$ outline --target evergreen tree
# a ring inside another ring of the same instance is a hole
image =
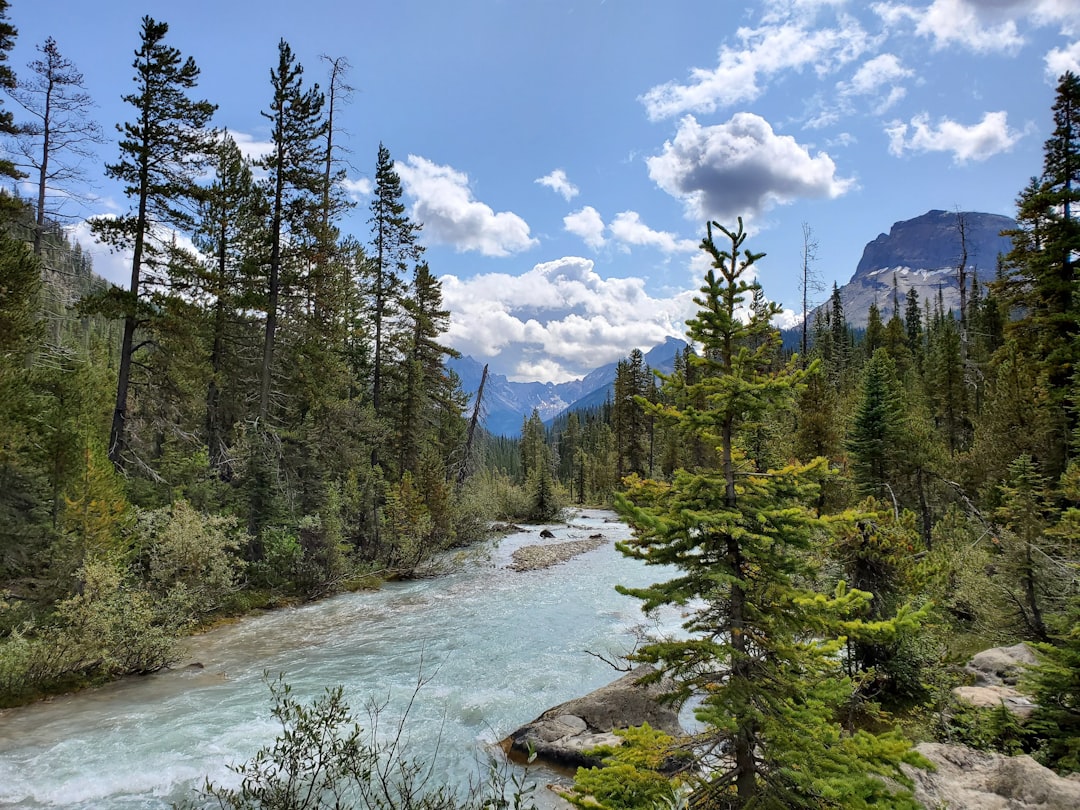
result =
[[[1065,468],[1066,437],[1071,429],[1074,410],[1067,381],[1080,360],[1080,298],[1076,290],[1075,265],[1080,249],[1080,219],[1076,218],[1080,200],[1080,78],[1069,71],[1060,78],[1053,110],[1054,130],[1044,147],[1043,174],[1029,183],[1018,200],[1017,229],[1011,232],[1014,247],[1007,258],[1007,275],[1000,287],[1005,298],[1021,317],[1009,326],[1034,362],[1053,397],[1048,405],[1063,412],[1059,445],[1063,452],[1046,467],[1047,472],[1056,476]]]
[[[854,618],[872,595],[839,587],[832,596],[811,592],[802,585],[813,577],[807,553],[826,528],[811,508],[825,470],[824,458],[759,474],[734,440],[739,424],[787,406],[804,373],[791,366],[776,370],[772,361],[779,337],[769,323],[775,304],[740,319],[741,306],[759,286],[747,279],[749,268],[762,256],[745,249],[742,222],[734,232],[712,223],[702,246],[714,260],[698,298],[699,315],[688,322],[690,339],[704,347],[697,390],[709,405],[701,410],[690,396],[664,409],[666,416],[719,445],[720,466],[678,470],[670,484],[632,479],[628,494],[616,498],[619,509],[635,529],[635,537],[619,548],[646,563],[672,565],[680,570],[674,579],[645,588],[620,590],[643,599],[645,611],[676,603],[689,613],[687,638],[651,641],[635,653],[635,659],[655,663],[676,680],[676,698],[700,697],[696,715],[706,728],[695,740],[699,758],[689,775],[697,781],[693,804],[722,807],[861,807],[880,801],[899,807],[916,807],[909,795],[877,778],[887,773],[904,781],[898,764],[912,760],[908,744],[895,734],[844,733],[833,712],[851,696],[852,684],[841,672],[837,652],[846,634],[863,630]],[[721,248],[713,239],[714,226],[730,241],[730,249]]]
[[[0,89],[9,92],[15,89],[17,85],[17,79],[14,71],[8,63],[8,54],[14,47],[17,30],[9,21],[7,12],[9,4],[9,0],[0,0]],[[17,131],[12,112],[0,106],[0,134],[7,135],[14,135]],[[10,179],[20,179],[24,176],[10,159],[0,156],[0,174]]]
[[[191,57],[184,59],[179,51],[163,42],[169,26],[147,16],[142,19],[140,42],[134,61],[136,91],[122,98],[135,109],[135,121],[117,126],[121,134],[119,163],[106,165],[106,175],[124,184],[126,194],[132,199],[133,212],[114,218],[96,217],[90,225],[95,234],[113,246],[132,250],[131,280],[123,306],[124,328],[119,364],[116,399],[108,451],[113,465],[122,466],[127,443],[128,397],[135,350],[134,335],[149,314],[142,305],[142,291],[147,284],[164,282],[161,273],[169,257],[168,242],[162,243],[168,228],[191,226],[192,218],[188,205],[197,194],[196,182],[212,148],[212,135],[206,128],[216,107],[205,100],[192,100],[188,94],[197,84],[200,71]]]
[[[20,81],[11,94],[32,119],[20,125],[18,145],[26,167],[33,171],[37,190],[33,244],[34,254],[41,255],[47,217],[57,218],[58,209],[48,207],[48,198],[61,192],[65,196],[77,193],[71,185],[85,178],[82,161],[94,157],[89,145],[104,143],[100,127],[89,115],[94,103],[85,89],[83,76],[72,62],[62,56],[54,39],[49,36],[43,46],[37,46],[42,57],[28,63],[32,78]]]
[[[260,421],[265,423],[270,412],[275,346],[282,289],[288,282],[283,278],[287,249],[302,247],[305,230],[319,206],[323,189],[322,162],[324,155],[322,143],[327,126],[322,116],[324,97],[317,84],[306,90],[303,86],[303,68],[296,60],[289,45],[282,38],[278,46],[279,63],[270,73],[273,95],[269,110],[261,114],[271,122],[271,151],[257,162],[267,173],[265,182],[270,218],[269,234],[270,244],[265,304],[266,318],[261,370],[259,409]]]
[[[855,480],[867,493],[890,499],[895,494],[890,488],[894,482],[902,446],[903,416],[903,402],[892,359],[884,349],[879,349],[871,358],[864,371],[861,393],[846,446],[852,457],[852,472]]]
[[[265,199],[254,179],[251,167],[227,132],[216,150],[215,177],[204,195],[196,243],[207,257],[195,294],[209,313],[208,333],[210,374],[206,389],[205,438],[211,467],[225,480],[232,477],[228,454],[233,443],[232,428],[248,414],[243,403],[245,385],[254,386],[254,375],[246,371],[239,355],[249,319],[242,314],[246,303],[254,300],[252,282],[264,253],[262,238],[265,234]]]
[[[415,262],[423,250],[416,242],[420,226],[409,219],[402,201],[403,190],[388,149],[380,143],[377,160],[374,191],[371,203],[372,253],[367,282],[374,336],[373,346],[371,400],[377,414],[381,414],[383,406],[383,380],[388,364],[387,360],[388,348],[386,339],[389,325],[395,316],[400,298],[401,276],[410,262]]]

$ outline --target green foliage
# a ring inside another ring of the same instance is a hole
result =
[[[675,741],[668,734],[652,729],[647,723],[640,727],[613,730],[622,741],[619,746],[601,746],[588,752],[590,756],[602,757],[601,767],[579,768],[574,777],[574,792],[566,796],[574,805],[585,810],[668,810],[678,804],[679,792],[677,779],[665,775],[664,771],[671,771],[678,760],[678,753],[673,748]]]
[[[0,704],[14,702],[56,688],[132,674],[156,671],[178,660],[176,637],[190,622],[183,599],[159,599],[142,589],[116,561],[104,558],[90,558],[77,572],[78,592],[58,603],[52,620],[40,626],[26,625],[0,641]]]
[[[148,588],[160,598],[167,598],[171,590],[180,589],[189,615],[200,615],[216,611],[236,589],[245,564],[236,554],[243,545],[236,528],[237,520],[228,517],[201,514],[185,501],[180,500],[170,507],[141,514],[138,529],[143,544]]]
[[[1030,727],[1040,740],[1036,756],[1044,764],[1062,773],[1080,772],[1080,603],[1075,600],[1062,624],[1062,632],[1053,639],[1053,643],[1031,644],[1037,655],[1038,665],[1029,672],[1023,683],[1030,692],[1037,707],[1030,722]]]
[[[953,701],[943,718],[942,726],[937,733],[938,739],[951,744],[967,746],[978,750],[991,751],[1011,756],[1030,752],[1035,727],[1024,724],[1003,704],[993,708],[975,707],[960,701]]]
[[[885,638],[918,621],[910,611],[869,622],[862,619],[874,595],[839,584],[831,594],[813,589],[817,575],[810,551],[827,536],[834,522],[814,512],[822,481],[829,475],[824,458],[769,470],[736,441],[772,413],[789,405],[806,372],[777,362],[777,334],[769,322],[776,306],[753,306],[747,319],[739,312],[750,294],[758,304],[760,288],[746,272],[761,256],[742,248],[745,237],[741,224],[733,231],[717,226],[731,244],[723,250],[713,240],[712,225],[702,246],[714,259],[698,298],[699,316],[688,321],[690,338],[703,346],[698,380],[682,389],[663,415],[717,448],[718,464],[676,470],[670,483],[630,477],[626,494],[617,498],[618,509],[636,531],[620,550],[647,563],[676,566],[675,578],[648,587],[619,590],[642,599],[645,611],[672,604],[685,610],[687,637],[652,640],[635,651],[634,659],[656,664],[676,681],[673,699],[699,698],[695,713],[704,728],[695,741],[700,769],[693,798],[716,806],[863,807],[880,800],[914,808],[899,765],[918,761],[899,734],[845,730],[837,721],[839,710],[851,700],[856,686],[842,670],[840,651],[848,638]],[[884,774],[898,781],[890,788],[880,779]]]
[[[506,778],[492,762],[488,780],[462,795],[444,785],[432,784],[434,764],[411,759],[405,749],[407,716],[397,724],[397,733],[388,739],[378,736],[381,707],[368,705],[369,730],[365,731],[352,714],[341,687],[327,688],[323,695],[307,705],[294,697],[291,687],[280,677],[268,682],[273,703],[271,712],[281,729],[273,743],[263,747],[248,761],[230,767],[239,778],[239,787],[227,787],[207,782],[197,798],[180,805],[188,810],[213,807],[222,810],[328,810],[355,806],[369,810],[522,810],[532,809],[529,785]]]

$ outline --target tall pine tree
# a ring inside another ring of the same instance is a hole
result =
[[[117,391],[107,455],[115,466],[122,467],[127,444],[128,397],[135,350],[134,334],[148,315],[141,299],[145,285],[166,281],[162,274],[168,261],[171,229],[192,226],[191,202],[198,194],[196,182],[212,151],[213,134],[206,129],[216,108],[206,100],[193,100],[188,94],[196,87],[200,71],[191,57],[184,59],[179,50],[164,43],[169,26],[147,16],[142,19],[140,46],[134,54],[135,92],[122,96],[135,110],[135,120],[118,126],[121,135],[119,162],[105,166],[108,177],[122,182],[133,207],[128,214],[115,218],[97,217],[90,224],[95,234],[112,246],[132,250],[131,278],[124,304],[124,327],[118,373]]]

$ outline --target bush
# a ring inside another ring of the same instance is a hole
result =
[[[523,810],[533,805],[527,800],[530,790],[522,780],[507,779],[498,766],[489,765],[489,781],[460,795],[445,785],[429,786],[433,765],[409,759],[403,749],[405,718],[397,725],[397,734],[389,740],[380,740],[375,735],[380,707],[368,706],[372,731],[365,731],[354,718],[339,686],[327,689],[320,698],[307,705],[298,701],[281,677],[268,682],[273,705],[271,712],[281,729],[273,744],[261,748],[248,762],[230,767],[240,778],[239,788],[227,788],[207,781],[197,798],[181,806],[187,808],[215,807],[224,810],[326,810],[343,807],[388,810]]]

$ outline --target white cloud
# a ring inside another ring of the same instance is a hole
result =
[[[634,245],[655,247],[665,253],[692,252],[698,249],[699,243],[693,240],[681,239],[669,232],[653,230],[644,223],[638,213],[633,211],[625,211],[617,214],[609,226],[613,237],[625,245]]]
[[[754,100],[763,92],[761,80],[788,70],[799,71],[810,65],[820,75],[827,75],[839,67],[859,58],[869,48],[869,37],[854,18],[842,17],[838,27],[812,29],[799,22],[764,25],[758,28],[741,28],[736,31],[739,47],[721,46],[716,69],[693,68],[686,84],[673,81],[652,88],[640,97],[651,120],[659,120],[689,112],[710,113],[717,109]]]
[[[1048,81],[1055,84],[1063,74],[1069,71],[1080,74],[1080,39],[1065,48],[1053,49],[1045,55],[1046,73]]]
[[[91,257],[93,272],[120,287],[129,288],[133,255],[131,250],[114,251],[107,245],[96,240],[91,231],[88,220],[83,220],[66,229],[69,238],[78,243],[84,252]]]
[[[273,144],[269,141],[258,141],[250,134],[239,132],[229,131],[229,135],[233,138],[242,155],[250,161],[255,161],[271,153],[273,149]]]
[[[357,201],[371,194],[373,187],[372,181],[368,178],[361,178],[355,179],[346,177],[342,182],[342,186],[346,192],[353,201]]]
[[[1080,6],[1073,0],[934,0],[929,6],[918,7],[903,3],[885,2],[875,4],[873,8],[887,24],[898,25],[904,22],[914,22],[916,34],[933,40],[935,49],[944,49],[958,45],[976,53],[1002,52],[1013,53],[1026,43],[1019,24],[1024,23],[1037,27],[1063,25],[1067,31],[1074,24],[1080,22]]]
[[[524,219],[511,212],[496,212],[489,206],[474,199],[468,184],[468,175],[449,166],[442,166],[420,156],[409,155],[405,164],[395,162],[395,171],[399,174],[406,192],[415,199],[412,211],[413,219],[424,224],[422,234],[436,241],[451,245],[459,252],[477,251],[486,256],[506,256],[526,250],[538,244]]]
[[[449,276],[441,278],[444,302],[452,314],[446,343],[477,359],[499,356],[502,364],[513,369],[508,376],[519,381],[541,380],[558,382],[580,377],[603,364],[622,359],[633,346],[649,348],[662,342],[668,335],[683,336],[685,319],[696,311],[691,290],[661,299],[646,293],[644,278],[603,278],[595,272],[592,260],[572,256],[538,264],[522,275],[487,274],[465,279]]]
[[[563,169],[555,169],[549,174],[534,181],[551,189],[562,196],[568,202],[574,197],[579,194],[579,189],[568,180],[566,173]]]
[[[923,114],[912,118],[910,124],[900,121],[894,122],[885,129],[890,141],[889,152],[898,157],[907,152],[952,152],[954,164],[963,164],[970,160],[983,161],[1001,152],[1008,151],[1024,135],[1008,127],[1006,111],[987,112],[979,123],[968,127],[944,117],[935,125],[930,124],[929,115]]]
[[[790,135],[776,135],[766,119],[751,113],[737,113],[725,124],[703,127],[690,115],[681,120],[675,139],[665,143],[662,154],[646,159],[650,176],[660,188],[684,202],[688,217],[695,219],[717,218],[729,221],[740,215],[745,217],[800,198],[836,198],[853,187],[853,180],[838,177],[835,164],[827,153],[812,155]]]
[[[861,95],[874,94],[883,86],[895,84],[897,81],[913,76],[913,71],[903,66],[895,55],[890,53],[883,53],[871,59],[865,63],[857,70],[848,86],[852,93]]]
[[[586,245],[595,250],[599,250],[607,243],[603,234],[605,226],[601,216],[597,210],[590,205],[585,207],[564,217],[563,221],[565,230],[582,238]]]

